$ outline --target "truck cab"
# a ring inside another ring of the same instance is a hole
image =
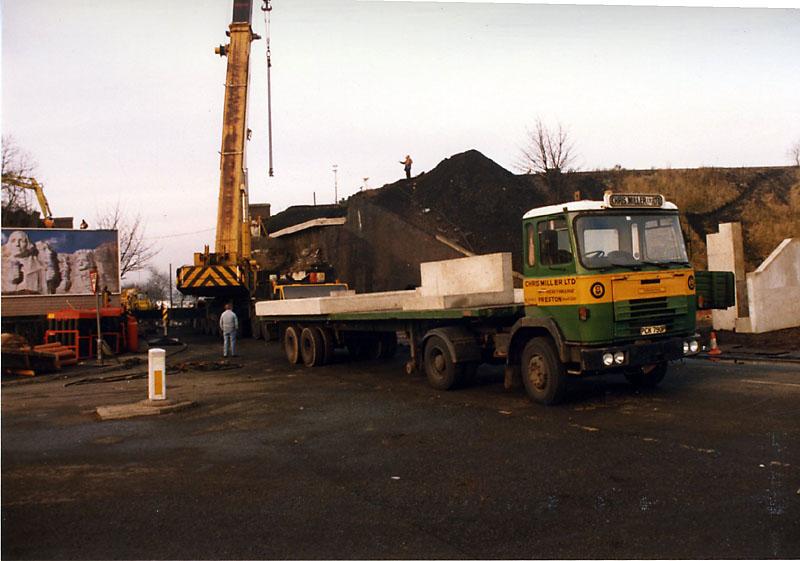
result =
[[[695,323],[697,304],[695,273],[689,262],[680,225],[677,207],[657,194],[615,194],[607,192],[602,201],[578,201],[532,209],[523,218],[525,316],[515,324],[509,356],[509,365],[521,364],[522,381],[533,400],[549,403],[557,401],[563,394],[566,374],[582,375],[620,371],[635,385],[654,386],[666,375],[668,362],[697,353],[700,347]]]

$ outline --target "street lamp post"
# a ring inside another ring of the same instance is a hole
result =
[[[334,199],[334,204],[338,204],[338,175],[337,177],[338,169],[338,165],[333,163],[334,183],[335,194]]]

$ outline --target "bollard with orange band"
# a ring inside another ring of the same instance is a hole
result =
[[[166,371],[165,358],[166,354],[164,349],[153,348],[148,351],[148,398],[151,400],[166,400]]]

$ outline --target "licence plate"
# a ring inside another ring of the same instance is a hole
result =
[[[657,325],[655,326],[646,326],[640,328],[640,335],[648,335],[661,334],[666,333],[666,325]]]

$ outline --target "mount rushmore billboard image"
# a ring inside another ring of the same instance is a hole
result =
[[[2,296],[49,295],[81,295],[92,294],[90,271],[96,270],[98,274],[97,288],[99,292],[106,287],[112,294],[120,291],[118,234],[116,230],[75,230],[2,228]]]

